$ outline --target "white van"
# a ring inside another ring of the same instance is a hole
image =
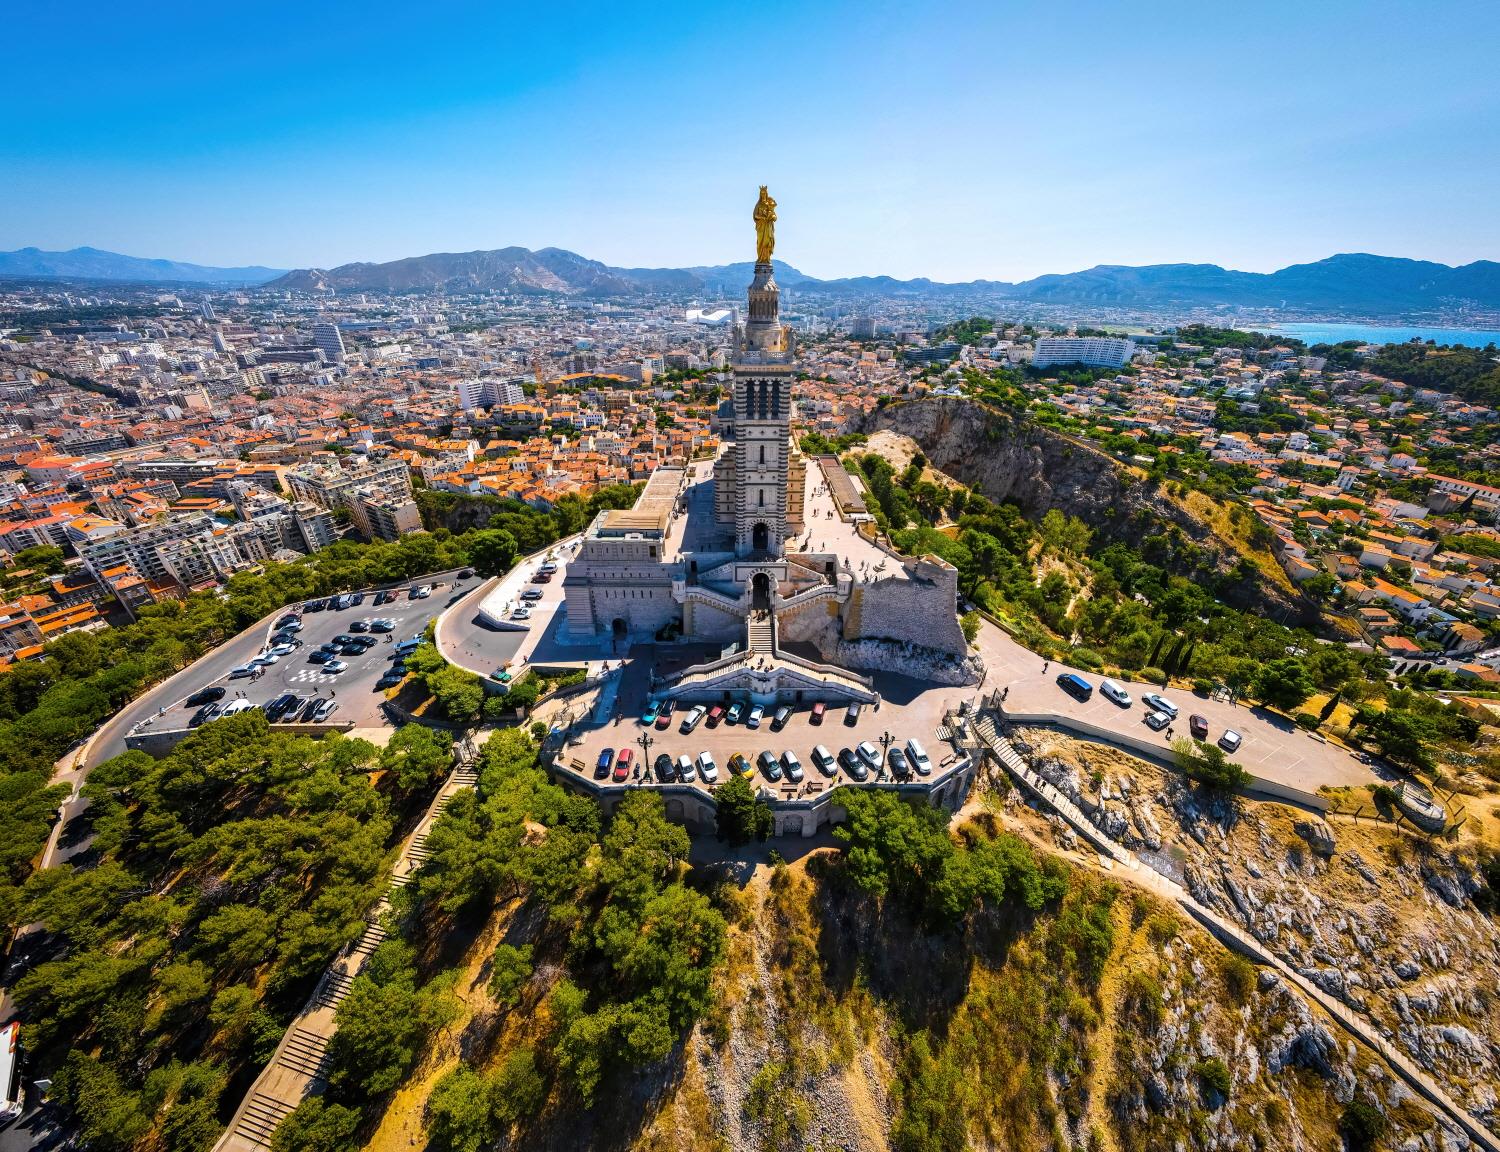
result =
[[[0,1124],[22,1115],[24,1094],[21,1084],[20,1052],[20,1021],[10,1021],[0,1028]]]
[[[929,756],[919,741],[915,737],[907,740],[906,749],[908,758],[912,766],[919,775],[925,776],[931,773],[932,768]]]
[[[1121,707],[1130,707],[1132,702],[1130,695],[1119,683],[1109,679],[1103,679],[1099,686],[1101,694],[1105,696]]]

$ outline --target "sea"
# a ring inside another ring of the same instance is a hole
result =
[[[1335,344],[1346,341],[1357,341],[1370,344],[1403,343],[1415,339],[1435,341],[1439,345],[1456,344],[1483,348],[1493,343],[1500,346],[1500,331],[1426,327],[1378,326],[1354,324],[1298,322],[1266,326],[1244,326],[1248,330],[1297,338],[1310,345],[1321,343]]]

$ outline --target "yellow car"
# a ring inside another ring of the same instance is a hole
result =
[[[736,775],[749,775],[752,770],[752,766],[743,754],[736,752],[729,757],[728,764],[729,770]]]

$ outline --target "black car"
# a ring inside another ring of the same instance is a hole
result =
[[[327,606],[324,600],[319,599],[307,602],[304,606],[304,611],[311,612],[323,611]]]
[[[376,689],[381,690],[398,686],[404,678],[404,673],[393,671],[389,671],[376,682]]]
[[[351,595],[349,606],[358,606],[363,604],[366,594],[363,592],[356,592]]]
[[[283,631],[277,633],[272,636],[271,641],[272,646],[284,644],[292,646],[296,646],[302,643],[293,632]]]
[[[190,696],[183,702],[186,707],[196,707],[217,701],[223,698],[226,692],[225,688],[221,686],[210,686],[199,690]]]
[[[655,758],[654,769],[659,782],[666,783],[671,782],[675,779],[676,771],[673,759],[669,754],[661,753]]]
[[[370,623],[369,628],[370,632],[375,633],[391,633],[394,629],[394,625],[387,621],[383,620],[375,620]]]
[[[220,711],[220,706],[211,702],[198,709],[187,723],[190,728],[195,728],[216,718]]]
[[[470,568],[467,568],[460,571],[457,576],[457,579],[462,580],[466,580],[471,578],[475,575],[474,570]]]
[[[301,702],[299,697],[291,693],[284,693],[274,699],[265,706],[265,712],[268,719],[271,723],[279,722],[290,713],[294,713]]]
[[[860,758],[849,748],[840,748],[837,759],[840,767],[850,776],[860,782],[868,777],[868,768]]]
[[[364,633],[370,631],[370,623],[361,620],[352,622],[349,627],[351,633]]]
[[[899,780],[906,780],[911,774],[911,769],[905,754],[901,748],[892,746],[889,750],[887,758],[887,763],[893,777]]]
[[[847,707],[844,722],[847,726],[853,726],[857,724],[862,710],[862,705],[858,702],[851,702]]]
[[[309,662],[316,664],[325,664],[334,658],[334,654],[320,649],[310,653],[308,658]]]

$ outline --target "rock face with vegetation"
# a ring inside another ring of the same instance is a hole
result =
[[[1349,813],[1324,819],[1280,804],[1215,798],[1187,786],[1178,775],[1107,747],[1039,728],[1017,735],[1049,777],[1117,838],[1176,876],[1200,903],[1232,919],[1317,987],[1372,1022],[1384,1036],[1481,1121],[1500,1131],[1500,1000],[1492,992],[1500,983],[1500,925],[1484,872],[1494,848],[1469,838],[1456,845],[1378,820],[1368,793],[1339,798]],[[1351,817],[1363,803],[1363,819]]]
[[[965,398],[927,398],[891,403],[872,412],[861,426],[864,433],[891,431],[911,437],[936,468],[995,502],[1013,504],[1034,520],[1053,508],[1083,521],[1102,542],[1118,541],[1138,547],[1151,537],[1163,537],[1167,566],[1176,573],[1204,580],[1227,604],[1291,621],[1311,610],[1289,587],[1264,544],[1230,539],[1218,528],[1170,496],[1164,487],[1096,448],[1055,431]]]

